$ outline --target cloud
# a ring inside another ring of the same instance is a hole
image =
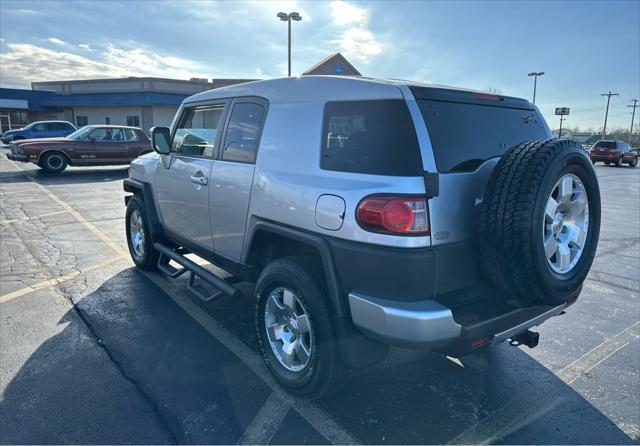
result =
[[[344,1],[331,1],[330,6],[334,24],[340,26],[351,26],[342,32],[339,38],[336,42],[345,56],[363,61],[368,62],[371,57],[381,53],[383,48],[382,44],[378,41],[368,27],[368,11],[350,4]]]
[[[60,39],[54,37],[50,37],[46,40],[49,42],[58,45],[65,45],[68,44],[64,41]]]
[[[344,1],[331,1],[330,6],[334,22],[334,23],[341,26],[353,23],[360,24],[365,24],[367,21],[367,15],[366,11],[350,4]]]
[[[197,64],[189,60],[160,55],[153,52],[136,48],[128,50],[111,46],[101,55],[102,60],[93,59],[66,51],[61,51],[44,48],[29,44],[21,44],[9,43],[6,51],[0,52],[0,80],[3,87],[16,87],[21,88],[28,87],[31,81],[42,81],[139,76],[154,76],[186,79],[192,77],[210,77],[201,72],[191,71],[186,67],[197,67]]]
[[[340,46],[347,57],[351,57],[367,61],[370,57],[382,53],[382,44],[376,40],[372,33],[369,30],[360,28],[351,28],[342,34],[338,42],[339,42]]]
[[[90,46],[90,44],[78,44],[78,48],[88,51],[90,51],[90,52],[94,51]]]

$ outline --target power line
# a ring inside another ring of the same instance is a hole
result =
[[[612,96],[617,96],[620,94],[616,93],[612,93],[610,90],[608,93],[602,94],[601,95],[602,97],[607,96],[607,104],[606,108],[604,125],[602,135],[602,139],[605,139],[607,122],[609,110],[610,100]]]
[[[634,134],[633,133],[633,127],[635,114],[635,110],[638,106],[637,103],[640,102],[638,99],[634,99],[630,101],[633,102],[633,105],[627,105],[627,107],[631,107],[632,109],[632,114],[630,131],[630,135]]]

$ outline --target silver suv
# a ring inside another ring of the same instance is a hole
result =
[[[247,83],[197,94],[184,100],[170,128],[151,129],[155,153],[135,159],[124,185],[127,195],[126,230],[131,257],[139,268],[159,271],[173,278],[189,272],[188,286],[197,298],[207,301],[240,294],[234,282],[256,281],[255,325],[265,363],[280,383],[297,395],[315,397],[339,389],[350,372],[384,360],[390,345],[427,349],[458,356],[504,341],[536,347],[539,335],[529,329],[562,312],[576,300],[594,258],[600,227],[600,200],[598,184],[591,162],[575,141],[555,140],[536,106],[523,99],[404,81],[323,76],[307,76]],[[228,278],[217,275],[186,257],[190,252],[228,272]]]

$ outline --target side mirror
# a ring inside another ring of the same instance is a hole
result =
[[[152,144],[155,151],[160,154],[168,154],[170,151],[170,129],[167,127],[152,127],[151,130],[151,134]]]

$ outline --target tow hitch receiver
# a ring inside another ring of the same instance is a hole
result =
[[[526,331],[512,337],[509,342],[511,346],[516,346],[525,345],[529,347],[529,348],[533,348],[537,346],[539,342],[539,333],[530,330],[526,330]]]

